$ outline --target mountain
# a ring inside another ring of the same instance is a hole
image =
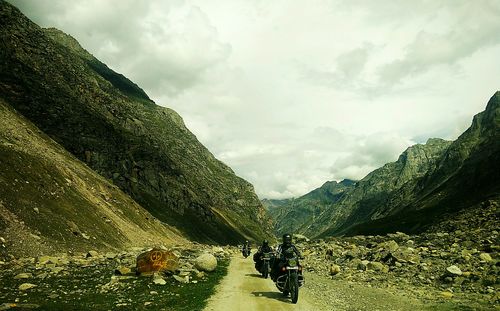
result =
[[[395,198],[394,194],[401,189],[413,188],[412,186],[418,179],[436,168],[441,158],[451,142],[440,139],[430,139],[424,144],[418,144],[410,147],[401,154],[397,161],[386,164],[382,167],[373,171],[357,183],[356,187],[346,196],[321,215],[315,224],[309,228],[310,232],[321,232],[327,229],[331,232],[337,233],[354,224],[365,222],[373,217],[383,217],[393,209],[399,207],[395,204],[398,200],[409,200],[414,193],[408,190],[400,197]]]
[[[142,89],[122,75],[115,72],[83,49],[75,39],[55,29],[42,29],[24,16],[18,9],[4,1],[0,0],[0,96],[18,112],[81,161],[125,192],[160,221],[176,228],[185,236],[196,241],[214,243],[237,243],[244,239],[260,240],[271,232],[271,225],[252,185],[241,178],[237,177],[231,169],[212,155],[185,126],[181,117],[173,110],[156,105]]]
[[[340,182],[330,181],[325,183],[320,187],[296,199],[291,199],[276,201],[266,200],[264,203],[269,213],[274,220],[276,218],[274,231],[279,235],[289,232],[304,232],[316,222],[318,216],[322,214],[328,207],[339,200],[355,186],[356,182],[351,180],[346,179]]]
[[[433,138],[422,144],[411,146],[399,156],[398,160],[373,171],[338,197],[321,201],[323,208],[317,209],[317,203],[307,201],[308,194],[295,200],[305,202],[299,205],[290,204],[280,207],[280,213],[272,213],[276,218],[276,223],[281,224],[288,221],[294,223],[285,230],[291,230],[312,237],[324,237],[334,235],[379,234],[398,231],[413,233],[422,231],[444,219],[466,208],[479,206],[488,200],[499,201],[500,191],[500,92],[497,92],[489,101],[485,110],[474,117],[471,127],[453,142]],[[280,231],[281,227],[277,224],[276,231]],[[314,190],[321,192],[322,188]]]
[[[6,258],[10,255],[31,257],[35,254],[49,254],[66,251],[87,251],[91,249],[123,249],[129,246],[145,246],[185,242],[178,231],[161,223],[124,193],[70,154],[8,105],[4,100],[0,98],[0,199],[0,235],[5,241],[6,246],[0,249],[0,258]]]
[[[474,117],[471,126],[449,146],[440,159],[437,167],[420,178],[414,184],[402,188],[391,197],[390,210],[382,213],[382,218],[375,213],[371,220],[365,223],[354,226],[344,231],[348,234],[377,233],[384,233],[388,231],[401,230],[412,232],[417,232],[448,218],[465,209],[472,208],[481,208],[486,205],[497,204],[500,200],[500,92],[496,92],[489,101],[485,110]],[[323,234],[329,234],[333,231],[327,231]]]

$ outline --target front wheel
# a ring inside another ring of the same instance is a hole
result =
[[[298,300],[298,296],[299,294],[298,289],[299,291],[298,277],[296,273],[294,273],[290,275],[289,286],[292,302],[292,303],[296,304]]]
[[[267,261],[264,263],[263,270],[263,276],[266,280],[268,278],[269,270],[269,263]]]

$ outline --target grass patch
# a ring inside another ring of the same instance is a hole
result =
[[[14,270],[6,269],[0,272],[0,304],[17,302],[21,310],[23,305],[34,305],[39,307],[29,307],[29,309],[42,310],[194,310],[201,310],[205,307],[207,299],[214,293],[215,287],[226,274],[229,260],[220,260],[216,271],[208,274],[202,279],[192,278],[199,283],[182,284],[170,277],[165,277],[167,285],[155,285],[150,277],[142,276],[138,277],[132,276],[127,279],[123,279],[113,286],[105,286],[114,274],[117,263],[113,261],[103,263],[90,267],[84,267],[73,265],[68,266],[68,274],[51,275],[44,271],[31,269]],[[14,276],[21,272],[33,272],[33,278],[24,280],[14,280]],[[18,286],[26,282],[37,284],[35,288],[22,292],[18,290]]]

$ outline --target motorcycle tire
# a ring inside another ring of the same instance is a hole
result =
[[[267,261],[264,265],[263,270],[263,276],[266,280],[268,277],[269,271],[269,267]]]
[[[299,290],[298,277],[296,273],[292,273],[290,277],[289,286],[291,297],[292,303],[295,304],[296,304],[298,300]]]

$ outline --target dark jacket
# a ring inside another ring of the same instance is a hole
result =
[[[288,257],[295,255],[300,258],[302,257],[302,256],[298,249],[292,244],[288,245],[280,244],[278,247],[277,253],[277,257],[281,259],[279,260],[284,260]]]

